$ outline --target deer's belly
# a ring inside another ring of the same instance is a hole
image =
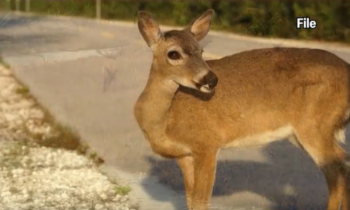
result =
[[[295,132],[294,128],[290,125],[286,125],[273,130],[267,130],[263,132],[258,133],[254,133],[246,135],[243,136],[226,143],[223,147],[224,148],[232,148],[230,147],[241,148],[252,147],[259,146],[271,143],[272,142],[280,140],[286,140],[284,139],[291,140],[294,144],[298,145],[296,143],[295,135],[294,137]]]

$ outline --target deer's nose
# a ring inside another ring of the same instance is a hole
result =
[[[212,89],[216,87],[218,83],[218,79],[216,75],[211,71],[209,71],[203,78],[203,83],[201,84],[206,84],[208,85],[210,89]]]

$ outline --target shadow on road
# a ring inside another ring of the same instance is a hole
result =
[[[28,55],[37,53],[37,49],[41,48],[45,48],[47,45],[52,44],[60,45],[66,37],[72,34],[74,30],[70,28],[62,26],[58,21],[57,24],[47,24],[47,17],[43,16],[21,16],[14,13],[8,12],[0,12],[0,55],[9,52],[12,54],[21,56],[22,55]]]
[[[304,151],[294,146],[289,141],[280,141],[268,145],[263,148],[263,154],[268,159],[267,163],[248,161],[219,160],[217,167],[216,180],[213,192],[213,197],[227,195],[231,195],[244,192],[251,192],[265,198],[276,206],[271,210],[293,210],[300,209],[317,210],[326,209],[326,204],[328,193],[326,183],[322,173]],[[174,160],[169,160],[163,159],[159,160],[151,157],[147,157],[148,162],[153,166],[148,175],[159,177],[159,182],[184,195],[184,187],[182,175],[180,169]],[[165,201],[163,195],[159,195],[149,189],[145,189],[152,195],[154,199]],[[178,204],[174,204],[177,210],[185,210],[182,208],[177,208]],[[293,193],[287,193],[288,189],[293,189]],[[312,182],[313,185],[308,184]],[[243,206],[236,206],[237,208]]]
[[[30,33],[32,34],[20,35],[6,35],[0,34],[0,55],[5,52],[10,52],[17,55],[29,55],[33,53],[36,53],[36,49],[44,46],[51,43],[56,44],[58,44],[62,42],[62,35],[46,35],[38,33]]]
[[[28,25],[34,22],[39,21],[45,18],[44,16],[15,16],[14,13],[10,12],[0,12],[0,29],[5,29],[19,26]]]

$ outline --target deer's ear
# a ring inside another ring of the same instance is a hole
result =
[[[215,13],[213,9],[210,9],[205,12],[197,19],[194,21],[188,26],[184,29],[192,33],[196,39],[198,41],[202,40],[208,33],[210,30],[211,22],[213,17]]]
[[[162,34],[161,33],[158,23],[148,14],[144,11],[139,11],[138,14],[138,27],[141,34],[148,46],[151,47],[155,45],[160,39]]]

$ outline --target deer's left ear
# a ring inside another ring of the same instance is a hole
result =
[[[189,31],[193,34],[197,41],[199,41],[203,39],[208,33],[210,30],[211,22],[213,17],[215,13],[213,9],[209,9],[200,16],[199,18],[192,22],[192,24],[191,24],[184,29]]]

